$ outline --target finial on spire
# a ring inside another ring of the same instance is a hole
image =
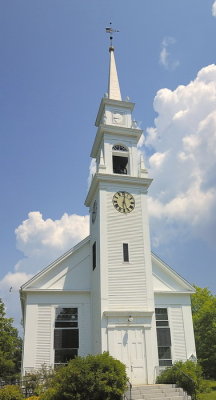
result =
[[[112,44],[113,36],[112,37],[113,33],[119,32],[119,30],[113,29],[112,26],[112,22],[110,22],[110,27],[107,27],[106,30],[106,34],[107,32],[110,36],[110,44],[109,51],[114,51],[114,48]]]

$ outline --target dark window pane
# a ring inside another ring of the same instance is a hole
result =
[[[169,325],[168,321],[156,321],[156,326],[158,327],[165,326],[163,327],[168,326],[169,326]]]
[[[78,329],[55,329],[54,332],[54,348],[56,349],[60,349],[65,348],[63,349],[72,348],[78,348],[79,346],[79,340]]]
[[[55,323],[55,327],[59,327],[57,328],[63,327],[61,328],[70,327],[78,327],[78,322],[66,321],[67,322],[63,321],[56,321]]]
[[[74,358],[78,355],[78,350],[76,349],[69,349],[65,350],[55,350],[55,364],[61,364],[61,363],[65,364],[66,363],[70,360]]]
[[[93,271],[96,267],[96,243],[95,241],[92,247],[92,261]]]
[[[159,360],[159,366],[172,366],[172,360]]]
[[[170,329],[168,328],[157,328],[157,336],[158,346],[170,346],[171,344]]]
[[[117,156],[113,156],[113,171],[114,173],[123,174],[127,174],[127,172],[128,158],[126,157]]]
[[[169,347],[158,347],[158,351],[159,359],[171,359],[171,348]]]
[[[129,256],[128,243],[123,243],[123,258],[124,262],[129,262]]]
[[[156,316],[156,320],[168,320],[168,316],[167,309],[165,308],[156,308],[155,311]]]
[[[76,308],[57,308],[56,311],[56,320],[74,320],[78,319],[78,309]]]

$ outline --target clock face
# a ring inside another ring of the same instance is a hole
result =
[[[120,192],[116,192],[113,197],[113,205],[116,210],[122,213],[129,213],[134,210],[135,206],[135,202],[134,198],[130,193],[123,191],[118,191]]]
[[[94,223],[96,218],[97,212],[97,203],[95,199],[92,210],[92,223]]]
[[[123,115],[117,112],[116,111],[113,115],[113,122],[117,124],[121,124],[123,121]]]

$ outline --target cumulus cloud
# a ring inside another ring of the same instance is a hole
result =
[[[216,17],[216,1],[214,1],[214,3],[212,5],[212,16]]]
[[[165,37],[162,42],[161,47],[161,49],[159,59],[160,64],[166,69],[168,70],[172,70],[176,69],[179,65],[179,61],[174,59],[173,58],[169,50],[168,50],[171,45],[175,44],[176,40],[172,37]]]
[[[149,206],[152,222],[154,244],[157,245],[171,238],[175,239],[180,231],[185,235],[202,235],[208,242],[212,241],[212,231],[216,231],[216,179],[215,175],[216,165],[216,65],[209,65],[199,71],[196,78],[186,86],[180,85],[174,90],[162,89],[157,92],[154,101],[154,108],[158,115],[155,121],[155,126],[148,128],[145,144],[146,154],[153,153],[149,159],[150,174],[156,179],[150,191]],[[177,222],[179,229],[172,229]]]
[[[89,216],[80,216],[75,214],[69,215],[66,213],[58,220],[53,220],[50,218],[44,219],[42,215],[39,211],[35,211],[28,214],[28,218],[19,225],[15,231],[17,247],[23,254],[23,258],[18,261],[13,270],[7,273],[0,282],[1,296],[7,300],[6,303],[11,315],[16,319],[19,314],[19,306],[18,293],[20,286],[47,265],[72,247],[81,240],[88,236],[89,232]],[[12,306],[17,303],[16,307]]]

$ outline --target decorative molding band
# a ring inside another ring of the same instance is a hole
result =
[[[97,189],[98,184],[102,182],[115,183],[126,185],[128,184],[132,186],[137,185],[135,186],[140,186],[145,189],[145,193],[147,194],[147,190],[153,180],[154,179],[148,178],[134,177],[129,175],[117,174],[116,174],[95,173],[95,174],[92,180],[88,193],[84,205],[89,206],[96,189]]]

